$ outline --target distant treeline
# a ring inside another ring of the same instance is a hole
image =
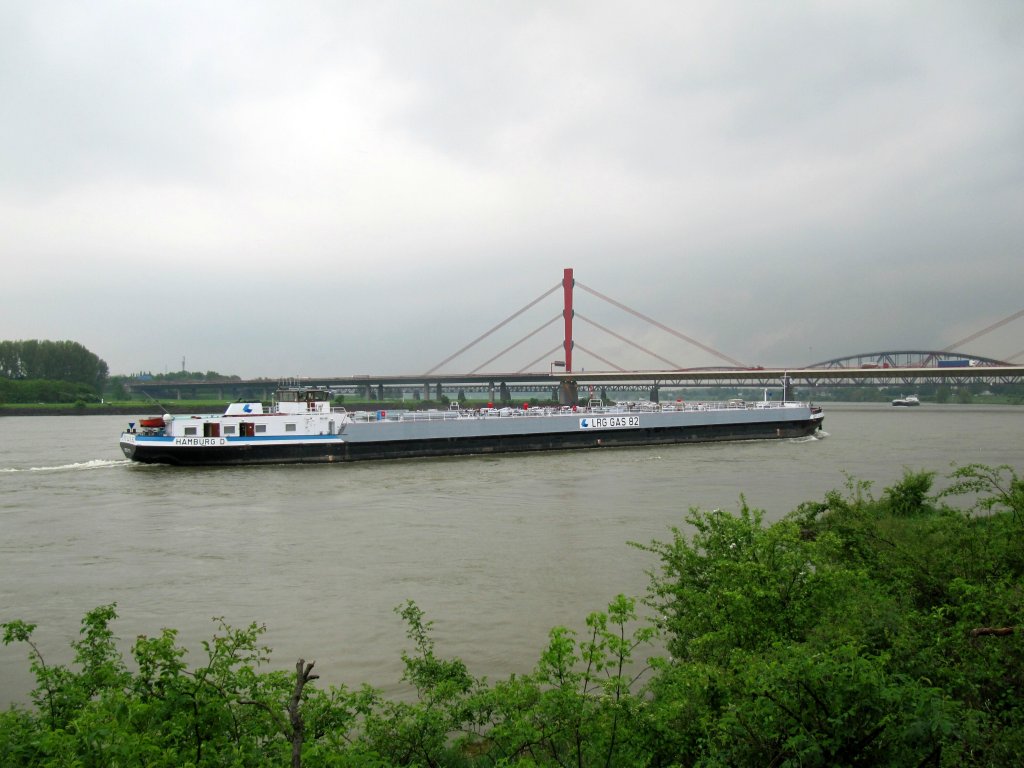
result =
[[[216,371],[190,371],[182,370],[173,372],[162,373],[142,372],[135,373],[122,377],[116,377],[124,380],[190,382],[197,382],[207,381],[211,382],[240,381],[241,377],[234,375],[222,374]]]
[[[0,341],[0,399],[7,402],[68,402],[89,396],[97,396],[103,391],[109,372],[107,363],[79,343],[71,341],[26,340],[22,341]]]

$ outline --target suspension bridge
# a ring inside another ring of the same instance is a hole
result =
[[[456,389],[488,393],[490,399],[505,399],[509,390],[551,392],[564,402],[575,402],[579,386],[610,386],[620,388],[649,389],[653,400],[661,387],[772,387],[798,385],[807,387],[870,384],[880,386],[911,386],[924,382],[942,381],[955,387],[970,384],[1021,384],[1024,380],[1023,349],[1002,359],[966,353],[963,347],[1023,317],[1024,308],[939,350],[919,349],[863,352],[800,366],[768,368],[747,364],[664,323],[576,280],[573,268],[565,268],[562,280],[421,374],[303,377],[302,382],[363,394],[383,401],[386,389],[400,389],[428,399]],[[577,289],[716,359],[717,365],[689,368],[576,311],[575,298]],[[563,310],[469,370],[451,373],[445,369],[561,289]],[[581,323],[656,360],[659,365],[645,370],[628,369],[574,340],[574,333]],[[267,389],[272,385],[265,379],[225,382],[133,382],[132,389],[165,396],[198,387],[223,386],[234,392],[248,388]],[[560,342],[521,367],[512,370],[493,367],[495,363],[560,323],[562,330]],[[577,370],[573,364],[576,350],[608,367],[603,370]]]

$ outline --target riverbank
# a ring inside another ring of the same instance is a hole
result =
[[[136,406],[128,405],[90,405],[83,407],[71,404],[61,405],[41,405],[37,406],[21,405],[12,405],[0,406],[0,417],[5,416],[106,416],[117,415],[136,416],[153,412],[159,412],[160,409],[147,408],[145,404],[140,403]],[[190,405],[186,407],[167,406],[165,411],[174,414],[189,414],[199,412],[222,412],[224,407],[223,403],[200,406]]]

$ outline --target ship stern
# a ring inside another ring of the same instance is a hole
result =
[[[126,458],[131,460],[135,460],[136,448],[137,446],[135,433],[126,432],[122,432],[119,443],[121,449]]]

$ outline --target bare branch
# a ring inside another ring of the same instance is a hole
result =
[[[1017,628],[1013,627],[1003,627],[999,628],[993,627],[981,627],[973,629],[970,633],[971,637],[988,636],[1008,636],[1014,634]]]

